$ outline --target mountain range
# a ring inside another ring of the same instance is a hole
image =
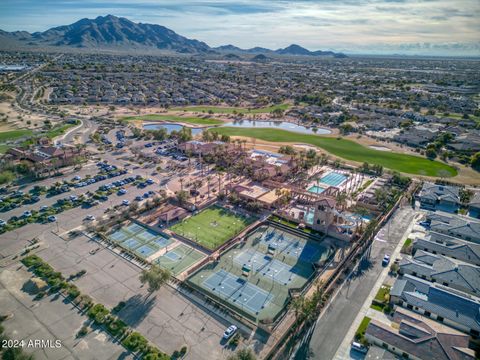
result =
[[[108,15],[90,19],[84,18],[70,25],[55,27],[45,31],[32,33],[24,31],[7,32],[0,29],[0,49],[25,48],[85,49],[100,50],[123,50],[165,51],[188,54],[223,54],[227,53],[244,54],[264,54],[298,56],[320,56],[345,57],[344,54],[327,51],[311,51],[295,44],[276,50],[271,50],[266,48],[256,47],[249,49],[242,49],[232,45],[228,45],[212,48],[205,43],[194,39],[189,39],[163,26],[154,24],[135,23],[125,18]]]

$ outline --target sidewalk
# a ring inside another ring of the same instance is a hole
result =
[[[371,303],[375,296],[387,277],[389,272],[389,265],[382,270],[382,271],[378,279],[364,303],[361,309],[349,329],[335,355],[334,359],[342,360],[349,359],[350,345],[353,340],[355,333],[364,317],[369,315],[366,314],[369,312]],[[414,216],[392,254],[390,255],[392,261],[399,256],[400,251],[403,245],[403,242],[408,236],[412,230],[416,217]],[[388,225],[387,223],[377,235],[374,241],[384,241],[379,236]]]

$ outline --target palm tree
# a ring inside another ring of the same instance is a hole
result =
[[[347,195],[345,192],[339,192],[336,197],[337,204],[338,204],[341,210],[343,211],[347,203],[348,196]]]
[[[170,272],[161,268],[157,265],[152,265],[149,270],[143,270],[140,276],[140,280],[142,284],[148,283],[148,288],[149,296],[154,292],[158,290],[166,283],[170,280],[171,276]]]

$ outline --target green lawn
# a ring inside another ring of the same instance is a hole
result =
[[[355,334],[355,338],[359,339],[357,338],[363,339],[365,335],[366,330],[371,320],[371,318],[365,316],[362,320],[362,321],[357,330]]]
[[[132,116],[121,118],[126,121],[133,120],[141,120],[158,121],[162,121],[179,122],[192,124],[203,125],[219,125],[223,123],[221,120],[205,118],[193,117],[184,117],[171,115],[149,114],[148,115],[136,116]]]
[[[9,146],[4,144],[0,144],[0,154],[2,154],[6,153],[6,151],[11,147]]]
[[[323,149],[336,156],[361,163],[366,162],[381,165],[386,168],[405,173],[418,175],[442,177],[452,177],[457,175],[457,170],[451,166],[440,162],[431,160],[418,156],[374,150],[350,140],[306,134],[296,133],[278,129],[256,128],[257,129],[229,127],[220,127],[215,129],[217,133],[233,136],[251,137],[271,142],[283,142],[304,143],[313,145]]]
[[[289,104],[277,104],[279,105],[274,105],[266,107],[258,108],[250,108],[252,109],[241,107],[232,107],[200,106],[191,106],[174,108],[173,110],[203,112],[207,112],[211,111],[215,113],[231,114],[235,112],[239,113],[250,114],[269,113],[276,109],[280,109],[284,111],[289,108]]]
[[[390,291],[391,287],[391,286],[386,285],[382,285],[378,291],[374,299],[380,302],[385,302],[386,300],[386,295],[388,295]]]
[[[20,129],[22,130],[12,130],[8,131],[0,132],[0,142],[2,142],[19,138],[27,136],[30,136],[33,132],[30,130],[24,129]]]
[[[237,234],[250,224],[253,220],[252,218],[248,219],[244,217],[235,214],[225,209],[215,206],[203,210],[199,213],[188,218],[181,222],[176,224],[170,228],[171,231],[192,240],[209,249],[213,250]]]

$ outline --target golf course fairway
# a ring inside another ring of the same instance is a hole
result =
[[[270,142],[295,143],[303,143],[312,145],[320,148],[334,155],[344,159],[362,163],[376,164],[392,170],[410,174],[437,177],[453,177],[457,175],[457,170],[453,167],[441,162],[417,156],[392,152],[379,151],[368,148],[353,141],[349,140],[330,137],[323,137],[319,135],[302,134],[278,129],[260,128],[253,129],[249,128],[225,127],[218,127],[213,130],[221,134],[254,138]]]

